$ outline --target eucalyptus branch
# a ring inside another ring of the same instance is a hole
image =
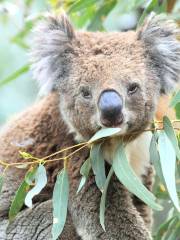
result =
[[[10,167],[16,167],[24,165],[29,165],[42,164],[43,162],[43,165],[46,164],[57,161],[59,161],[63,160],[64,162],[64,167],[67,168],[68,161],[70,157],[71,157],[78,152],[88,146],[92,145],[92,143],[88,142],[84,142],[68,147],[67,147],[49,155],[42,158],[35,157],[25,152],[20,152],[21,156],[23,157],[23,154],[27,155],[23,158],[27,159],[31,160],[32,161],[21,162],[7,163],[6,161],[0,160],[0,165],[4,167],[3,173]],[[141,131],[139,131],[131,133],[132,134],[138,134],[143,132],[163,130],[165,128],[161,127],[155,127],[153,128],[148,128]],[[57,155],[61,153],[61,154],[75,148],[78,148],[72,152],[68,155],[66,155],[63,157],[51,159],[48,158],[50,158]],[[172,123],[176,123],[179,122],[180,124],[180,120],[174,119],[176,120],[171,120]],[[174,130],[180,131],[180,127],[173,127]],[[154,121],[155,125],[157,123],[163,123],[163,121]]]

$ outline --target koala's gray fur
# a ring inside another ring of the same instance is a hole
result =
[[[43,157],[61,148],[75,144],[75,140],[87,140],[102,126],[99,115],[98,100],[101,93],[105,90],[114,89],[122,96],[124,121],[121,127],[121,134],[107,142],[104,154],[106,161],[111,164],[113,154],[120,138],[123,138],[127,145],[126,151],[132,166],[139,177],[143,177],[144,182],[151,190],[152,178],[148,150],[144,154],[143,149],[148,149],[150,142],[150,133],[142,133],[152,120],[154,116],[159,98],[162,93],[167,93],[174,88],[179,79],[180,67],[180,44],[177,39],[179,31],[176,25],[170,20],[163,20],[158,16],[151,16],[137,32],[115,33],[98,33],[76,32],[64,15],[60,16],[50,16],[40,23],[35,32],[35,39],[32,51],[32,67],[34,76],[39,82],[42,92],[49,95],[16,118],[3,128],[0,134],[0,158],[9,162],[22,161],[18,154],[18,150],[23,148],[13,142],[27,142],[28,139],[33,139],[31,143],[22,149],[39,157]],[[89,154],[89,150],[85,150],[71,159],[69,163],[70,192],[68,225],[60,239],[75,240],[79,239],[88,240],[100,239],[105,240],[121,239],[126,240],[147,240],[151,239],[148,229],[151,223],[151,214],[149,208],[139,200],[133,197],[117,180],[114,175],[111,181],[107,197],[107,208],[105,221],[106,231],[105,233],[99,223],[99,209],[100,193],[96,186],[92,172],[86,185],[80,193],[76,194],[80,178],[79,169]],[[7,212],[13,195],[24,176],[24,170],[10,169],[7,174],[0,201],[0,217],[4,223],[7,217]],[[49,207],[53,187],[57,173],[62,167],[62,162],[47,166],[48,178],[48,185],[34,202],[40,203],[44,200]],[[19,230],[14,230],[15,223],[7,227],[7,235],[14,239],[25,239]],[[134,81],[138,85],[137,92],[131,96],[126,91]],[[90,97],[86,100],[82,95],[84,89],[90,93]],[[34,229],[33,221],[28,222],[29,229]],[[28,210],[24,209],[21,214],[28,217]],[[37,212],[35,210],[32,214],[36,219]],[[53,224],[50,217],[48,224]],[[36,225],[41,224],[35,219]],[[26,239],[32,239],[29,234]],[[39,234],[35,239],[41,239]]]

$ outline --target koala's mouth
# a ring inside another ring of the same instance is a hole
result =
[[[97,131],[98,130],[106,128],[119,128],[122,130],[116,135],[121,136],[127,134],[129,127],[129,126],[128,122],[121,122],[123,123],[112,125],[114,124],[107,126],[106,126],[101,123],[100,122],[100,126],[99,124]]]

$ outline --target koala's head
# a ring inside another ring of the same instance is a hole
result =
[[[180,68],[180,43],[177,38],[179,31],[175,23],[169,20],[165,20],[162,16],[151,16],[139,30],[122,33],[95,33],[74,31],[72,26],[64,15],[59,17],[55,16],[50,16],[40,23],[36,31],[35,36],[32,53],[34,77],[39,80],[41,87],[41,91],[48,93],[53,90],[58,91],[60,100],[60,110],[63,117],[68,126],[70,131],[75,132],[77,136],[85,141],[101,127],[121,127],[121,135],[128,135],[133,132],[142,131],[152,120],[155,112],[158,99],[161,94],[166,94],[173,90],[176,84],[179,80]]]

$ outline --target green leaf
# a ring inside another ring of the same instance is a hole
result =
[[[44,166],[40,164],[38,168],[34,177],[35,177],[35,185],[27,194],[25,198],[25,202],[26,206],[30,207],[31,209],[32,207],[32,200],[34,196],[40,193],[42,189],[46,186],[47,182],[47,179],[46,170]]]
[[[177,103],[175,107],[176,117],[178,119],[180,119],[180,102],[178,103]]]
[[[11,204],[9,212],[9,219],[10,221],[13,220],[18,213],[21,209],[24,204],[24,201],[27,194],[27,190],[28,191],[30,187],[28,183],[24,180],[21,184],[16,192],[16,193]],[[36,169],[34,169],[32,170],[27,172],[27,173],[25,177],[26,178],[32,177],[35,173]]]
[[[105,169],[104,159],[103,156],[101,148],[102,143],[96,143],[98,144],[93,144],[90,152],[90,156],[92,168],[95,176],[95,180],[98,188],[99,188],[102,193],[103,191],[104,185],[106,180]]]
[[[154,240],[162,240],[163,237],[167,231],[169,226],[172,221],[174,221],[175,218],[173,217],[171,218],[166,222],[162,224],[161,224],[155,237]]]
[[[173,203],[175,207],[178,211],[180,211],[178,195],[177,194],[176,187],[175,172],[176,160],[176,156],[175,151],[169,139],[164,131],[160,131],[159,133],[159,137],[158,142],[159,148],[160,160],[162,171],[166,185],[168,192]]]
[[[73,3],[69,9],[68,13],[71,13],[76,12],[81,10],[86,9],[91,6],[97,2],[96,0],[89,0],[83,1],[85,0],[78,0],[80,1],[76,1],[74,4]]]
[[[87,29],[92,31],[103,30],[102,19],[107,16],[109,12],[113,9],[117,2],[116,0],[112,0],[110,1],[104,2],[105,4],[98,9],[95,14],[91,19],[90,24],[89,24]]]
[[[37,169],[38,168],[35,168],[31,170],[32,174],[27,174],[25,175],[25,179],[24,179],[27,184],[30,185],[30,186],[35,184],[35,176]]]
[[[163,119],[163,124],[164,130],[166,134],[173,146],[176,153],[177,158],[180,160],[180,150],[178,145],[178,141],[176,136],[172,125],[171,122],[167,116],[164,116]]]
[[[25,169],[30,165],[26,163],[23,164],[23,163],[19,165],[15,165],[16,168],[21,169]]]
[[[106,197],[109,183],[112,176],[114,172],[113,169],[113,168],[112,166],[108,174],[107,178],[105,182],[104,189],[102,193],[100,204],[100,223],[101,225],[105,232],[105,223],[104,225],[105,219],[105,209]]]
[[[108,137],[116,134],[120,132],[122,130],[119,128],[102,128],[104,129],[100,129],[97,133],[96,131],[95,135],[87,142],[91,143],[96,141],[102,138]]]
[[[3,183],[3,176],[1,174],[0,179],[0,192],[1,194]]]
[[[30,69],[29,65],[25,65],[19,69],[6,78],[0,81],[0,87],[1,87],[6,84],[14,80],[19,77],[23,74],[29,71],[29,67]]]
[[[135,174],[126,157],[125,151],[122,143],[121,143],[116,152],[114,157],[113,164],[113,168],[116,175],[123,185],[131,192],[148,205],[153,209],[156,210],[162,210],[162,206],[161,206],[155,202],[156,199],[154,195],[149,191],[147,189],[141,182],[140,180]]]
[[[138,27],[142,25],[144,21],[144,20],[149,13],[154,12],[158,13],[159,14],[165,11],[166,7],[167,7],[166,4],[166,0],[165,0],[160,3],[159,0],[151,0],[147,7],[145,9],[140,18],[138,23]]]
[[[80,173],[82,176],[77,192],[78,193],[79,193],[86,182],[87,179],[91,168],[91,164],[90,159],[89,157],[83,164],[81,167],[80,172]]]
[[[155,169],[156,173],[158,176],[162,184],[163,183],[164,185],[164,180],[163,176],[160,162],[160,158],[159,153],[157,147],[156,139],[155,135],[153,135],[151,141],[149,150],[150,154],[150,159],[153,164],[153,165]]]
[[[66,219],[67,213],[68,201],[69,191],[69,187],[68,174],[65,168],[58,174],[54,189],[53,194],[53,221],[52,232],[53,240],[59,239],[58,238],[62,231],[64,227]]]
[[[171,223],[169,225],[168,229],[164,238],[164,240],[178,240],[178,238],[176,238],[180,236],[177,236],[176,237],[177,232],[176,230],[176,226],[178,226],[178,231],[179,229],[178,222],[179,222],[177,217],[175,217]]]
[[[179,102],[180,104],[180,90],[179,90],[172,99],[170,103],[170,107],[175,107]]]
[[[180,222],[178,223],[175,224],[177,225],[174,225],[170,231],[170,233],[168,237],[164,239],[167,240],[179,240],[180,232]]]
[[[30,159],[34,157],[30,154],[26,152],[19,151],[20,156],[25,159]]]

